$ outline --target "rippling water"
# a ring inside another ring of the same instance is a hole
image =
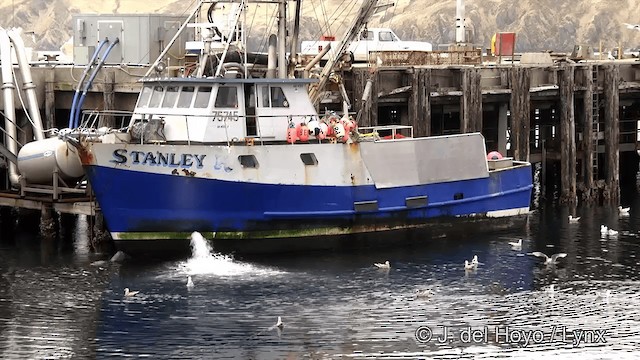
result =
[[[549,355],[558,358],[637,359],[640,342],[640,273],[637,265],[640,247],[640,200],[634,198],[630,217],[621,217],[612,209],[600,207],[579,207],[580,223],[569,224],[567,208],[548,206],[532,214],[526,227],[492,236],[440,239],[426,246],[344,254],[320,253],[242,261],[210,252],[200,244],[192,258],[165,262],[112,264],[86,250],[86,222],[80,217],[71,241],[42,240],[24,230],[9,239],[3,231],[0,252],[0,358],[106,358],[110,357],[290,359],[305,358],[538,358]],[[540,259],[526,254],[533,251],[568,253],[554,268],[543,265]],[[617,238],[601,238],[599,227],[603,223],[621,232]],[[477,254],[481,262],[475,271],[465,272],[463,264]],[[392,266],[388,271],[375,269],[373,263],[389,260]],[[515,250],[507,243],[523,237],[522,250]],[[124,287],[141,292],[134,297],[124,297]],[[431,290],[429,297],[416,297],[416,290]],[[196,285],[192,288],[185,286],[189,273]],[[284,322],[283,330],[274,326],[279,315]],[[441,340],[445,326],[449,337]],[[554,292],[546,290],[554,283]]]

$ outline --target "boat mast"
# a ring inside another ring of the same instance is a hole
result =
[[[318,83],[309,90],[310,97],[314,106],[317,106],[321,98],[325,86],[337,60],[347,49],[350,44],[360,32],[373,14],[376,9],[377,0],[365,0],[362,5],[357,16],[356,17],[343,38],[323,68],[320,74]]]
[[[292,34],[290,41],[290,57],[288,69],[288,76],[293,78],[295,73],[295,68],[298,62],[298,58],[297,47],[298,40],[300,27],[301,5],[301,0],[295,0],[295,6],[296,6],[294,18],[294,26]]]

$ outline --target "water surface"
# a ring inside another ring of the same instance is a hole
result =
[[[640,273],[638,269],[640,221],[640,201],[633,198],[630,217],[620,217],[615,210],[603,207],[578,207],[579,223],[569,224],[567,208],[548,206],[531,215],[526,227],[498,234],[434,240],[430,245],[342,254],[315,253],[242,260],[210,252],[201,245],[192,258],[158,262],[127,261],[122,265],[101,261],[108,257],[91,253],[86,244],[87,222],[81,217],[66,241],[42,240],[34,233],[23,228],[9,238],[4,231],[0,251],[0,358],[108,358],[113,357],[277,359],[288,358],[539,358],[546,355],[560,358],[635,359],[640,345]],[[568,253],[554,268],[543,265],[540,259],[526,254],[532,251]],[[462,265],[475,254],[481,259],[477,269],[468,273]],[[620,231],[618,238],[600,236],[601,223]],[[391,261],[391,270],[377,270],[373,262]],[[415,338],[417,329],[423,337],[427,328],[434,332],[430,341]],[[583,329],[589,338],[578,344],[573,333]],[[522,249],[514,249],[507,243],[523,237]],[[124,297],[124,287],[141,292],[134,297]],[[416,290],[430,289],[430,297],[416,297]],[[445,326],[451,338],[437,341]],[[195,287],[186,287],[187,275],[192,275]],[[283,330],[274,326],[279,315],[284,322]],[[477,342],[464,337],[473,333]],[[536,334],[527,342],[522,336]],[[554,283],[555,292],[545,290]]]

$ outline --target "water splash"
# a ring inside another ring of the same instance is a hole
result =
[[[214,252],[208,241],[198,232],[193,232],[191,236],[191,242],[192,256],[187,262],[183,264],[183,270],[189,274],[194,275],[207,274],[223,276],[262,275],[268,275],[281,274],[282,272],[265,267],[259,267],[248,263],[244,263],[237,261],[231,256]]]

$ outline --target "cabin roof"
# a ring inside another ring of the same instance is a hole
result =
[[[168,83],[193,84],[242,84],[246,83],[261,84],[307,84],[317,82],[319,79],[304,79],[260,78],[220,78],[209,77],[205,78],[195,78],[187,77],[189,78],[177,77],[164,77],[162,78],[144,78],[139,81],[147,84],[151,83],[160,84]]]

